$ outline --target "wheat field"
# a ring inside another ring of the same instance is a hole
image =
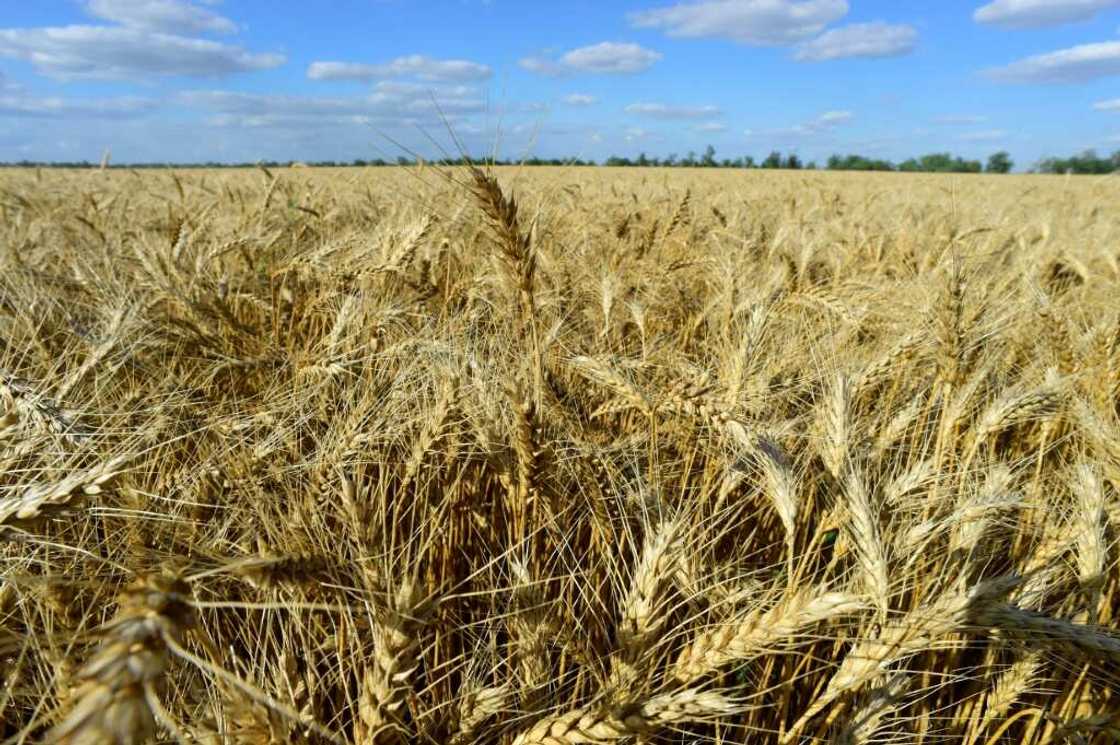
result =
[[[616,743],[1111,743],[1120,738],[1120,573],[1120,226],[1117,179],[586,168],[421,168],[0,172],[0,460],[0,735],[5,743]]]

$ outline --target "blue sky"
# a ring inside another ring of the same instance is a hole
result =
[[[273,0],[0,0],[0,160],[98,160],[109,146],[116,162],[392,158],[402,153],[389,139],[430,156],[434,151],[425,132],[451,149],[440,111],[472,153],[582,157],[699,152],[711,143],[719,157],[762,156],[774,148],[821,161],[833,152],[856,152],[895,159],[943,149],[976,158],[1006,148],[1022,167],[1047,154],[1120,149],[1120,0],[692,0],[680,2],[625,0],[325,0],[316,3]]]

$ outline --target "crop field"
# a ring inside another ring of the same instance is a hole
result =
[[[1120,737],[1120,215],[1117,177],[984,176],[585,168],[418,168],[132,171],[0,170],[0,743],[498,743],[512,745],[599,743],[1073,743],[1103,745]]]

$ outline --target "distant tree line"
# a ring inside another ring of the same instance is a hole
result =
[[[108,165],[109,169],[197,169],[280,168],[296,166],[317,167],[365,167],[410,166],[416,165],[416,159],[401,156],[391,161],[380,158],[372,159],[355,159],[351,161],[324,160],[320,161],[289,161],[263,160],[248,162],[219,162],[215,161],[183,163],[171,162],[117,163]],[[545,158],[534,157],[525,159],[485,160],[486,163],[500,166],[515,165],[544,166],[597,166],[597,161],[577,158]],[[40,161],[23,160],[12,162],[0,162],[0,168],[50,168],[99,169],[101,164],[88,161]],[[424,162],[439,165],[462,165],[463,159],[444,158],[436,160],[424,160]]]
[[[833,170],[886,171],[947,173],[979,173],[985,170],[990,173],[1008,173],[1014,165],[1007,152],[1001,152],[990,156],[986,170],[978,160],[967,160],[949,153],[933,153],[905,160],[897,165],[888,160],[871,158],[859,155],[834,155],[828,159],[828,169]]]
[[[1046,158],[1039,163],[1037,170],[1042,173],[1061,174],[1065,173],[1084,174],[1106,174],[1120,171],[1120,150],[1113,152],[1111,156],[1105,157],[1098,156],[1095,151],[1090,149],[1079,154],[1065,158]]]
[[[876,171],[954,173],[1009,173],[1015,165],[1006,150],[990,155],[986,162],[966,159],[945,152],[927,154],[898,163],[857,154],[835,154],[828,158],[825,168],[836,171]],[[773,151],[760,161],[751,156],[717,159],[715,148],[709,145],[701,154],[691,151],[683,157],[673,154],[660,158],[641,153],[636,158],[609,156],[602,165],[616,167],[669,167],[812,170],[818,167],[815,162],[803,163],[798,154]],[[112,164],[111,168],[141,169],[178,168],[240,168],[257,167],[276,168],[298,165],[314,167],[374,167],[415,165],[415,159],[401,156],[392,161],[382,159],[342,161],[266,161],[231,163],[212,162],[183,164],[170,162],[131,164]],[[1029,172],[1052,174],[1106,174],[1120,171],[1120,149],[1109,156],[1100,156],[1092,149],[1066,158],[1048,157],[1036,164]],[[546,158],[533,157],[525,159],[487,160],[495,165],[556,166],[598,166],[598,161],[575,158]],[[99,168],[99,164],[88,161],[60,162],[25,161],[0,163],[0,167]],[[460,159],[444,158],[427,162],[439,165],[457,165],[463,163]]]
[[[699,157],[695,151],[690,151],[683,157],[673,154],[660,158],[648,156],[643,152],[634,161],[627,157],[611,156],[604,161],[604,165],[616,167],[656,167],[719,168],[808,169],[816,169],[816,163],[803,164],[799,156],[793,153],[784,155],[778,151],[774,151],[757,163],[753,156],[745,156],[733,159],[729,158],[717,159],[715,148],[709,145]]]

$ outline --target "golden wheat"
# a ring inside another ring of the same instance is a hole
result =
[[[1120,685],[1118,530],[1120,526],[1120,225],[1104,207],[1120,198],[1115,178],[590,169],[500,169],[457,168],[145,172],[5,169],[0,186],[0,741],[108,742],[601,743],[1115,743]]]

